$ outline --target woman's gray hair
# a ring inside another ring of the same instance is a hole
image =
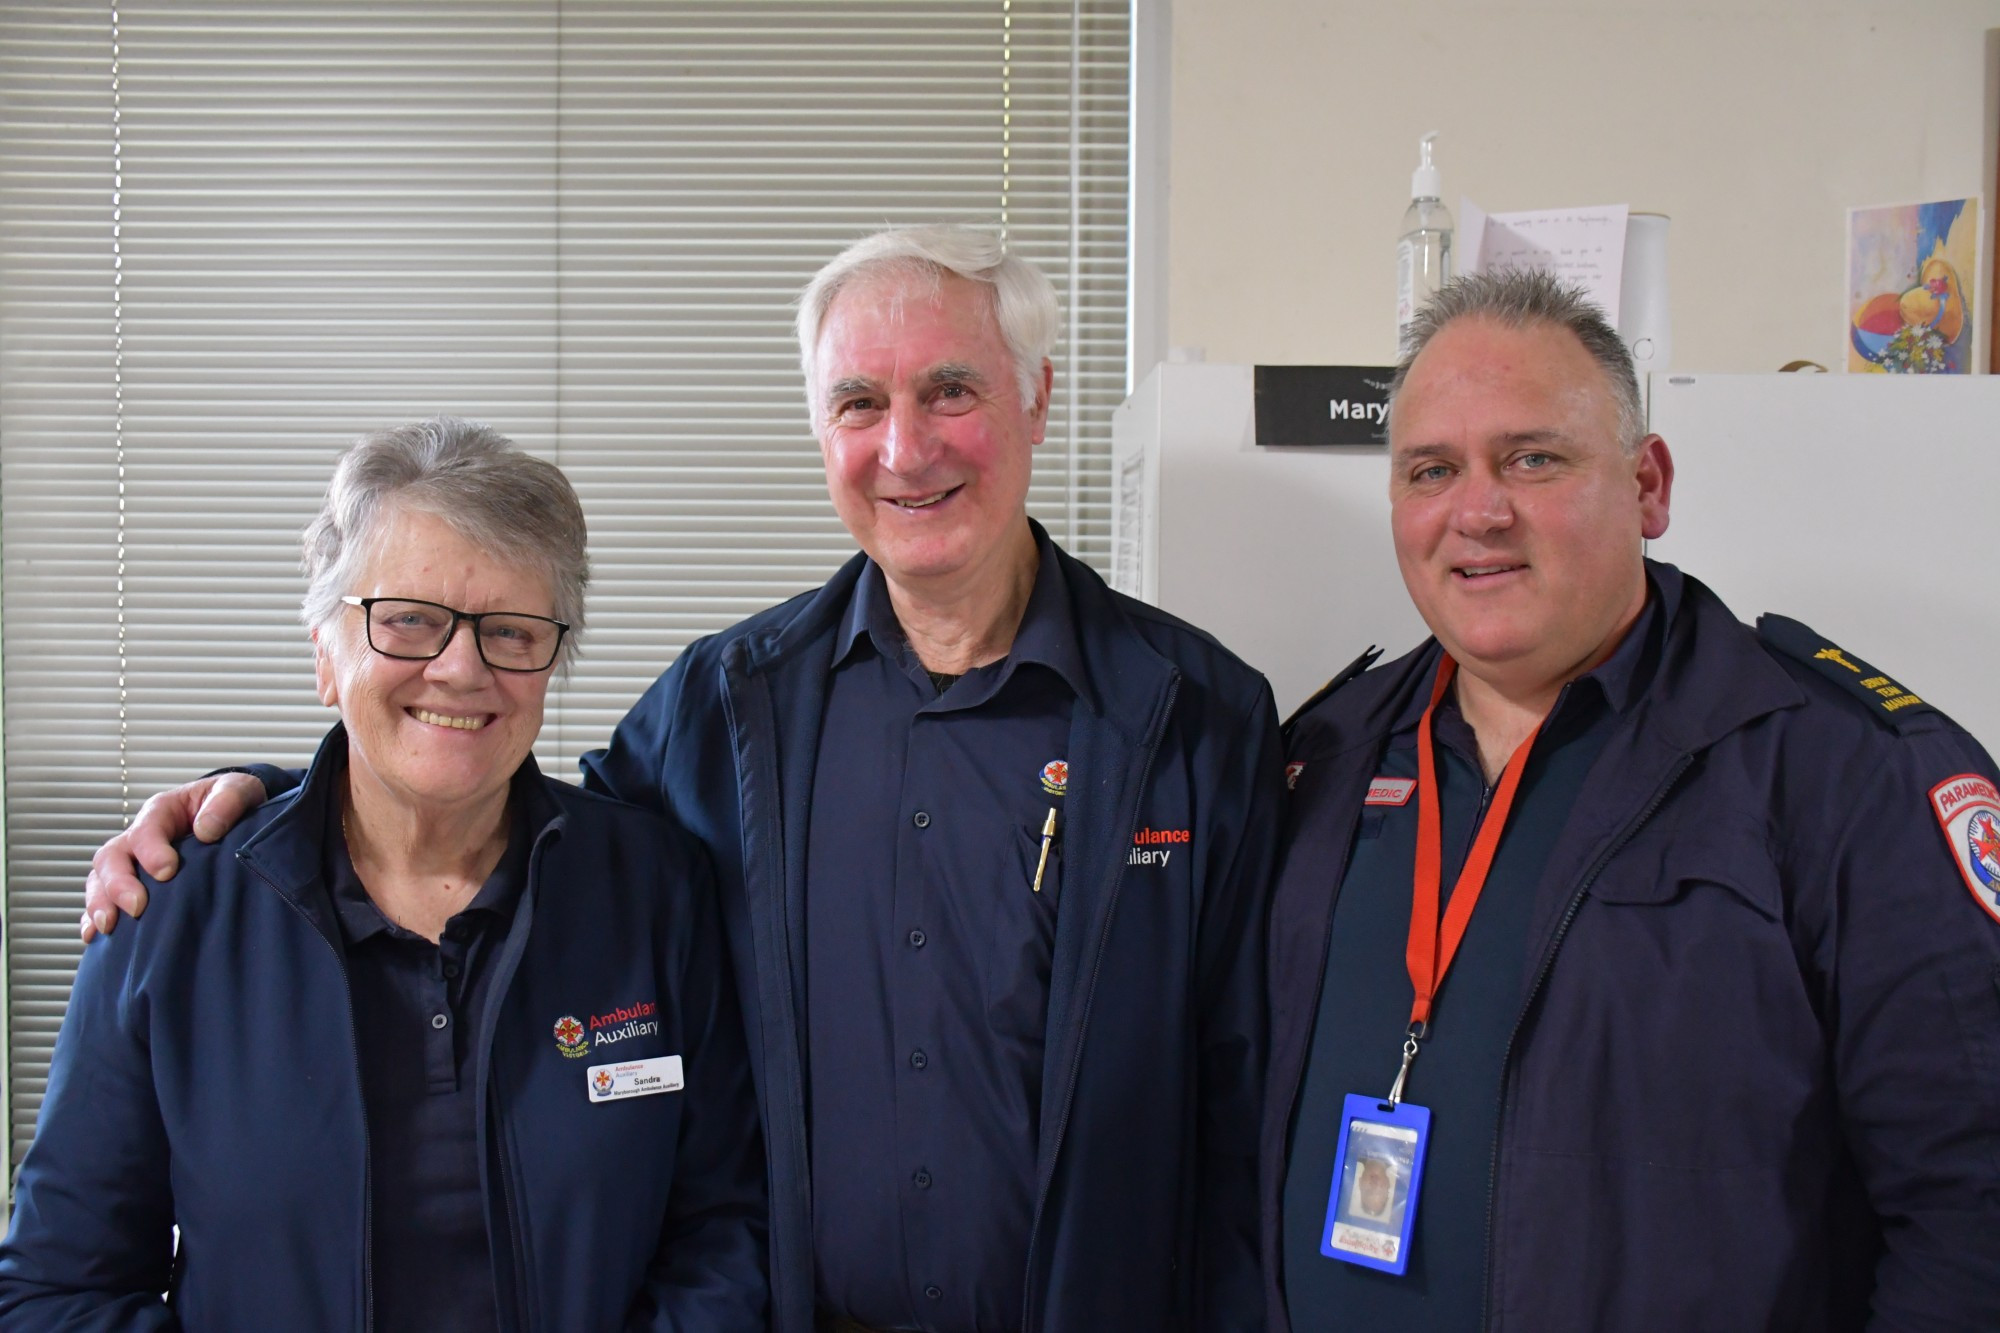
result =
[[[1035,406],[1043,381],[1042,367],[1054,344],[1060,317],[1056,295],[1047,278],[1027,261],[1008,251],[996,237],[973,228],[945,223],[884,230],[855,243],[819,270],[800,297],[796,326],[809,409],[816,424],[819,412],[816,354],[820,331],[835,299],[851,282],[886,272],[911,273],[937,283],[945,272],[992,287],[997,325],[1013,359],[1023,408]]]
[[[1512,330],[1544,324],[1570,331],[1603,372],[1618,412],[1619,444],[1628,455],[1636,451],[1645,433],[1645,420],[1634,366],[1625,342],[1581,289],[1543,271],[1516,270],[1501,273],[1465,275],[1449,280],[1417,313],[1405,334],[1403,351],[1390,385],[1390,412],[1418,354],[1450,323],[1471,318],[1488,319]]]
[[[304,530],[302,566],[309,583],[302,604],[302,621],[313,630],[324,628],[344,609],[340,597],[349,594],[393,513],[411,511],[434,515],[496,561],[541,573],[549,585],[555,618],[569,624],[559,663],[568,667],[584,627],[585,591],[589,577],[585,515],[570,482],[557,466],[521,451],[512,441],[486,425],[446,416],[367,433],[339,459],[320,512]]]

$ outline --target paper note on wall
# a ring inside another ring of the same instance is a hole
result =
[[[1468,199],[1461,199],[1461,273],[1500,272],[1522,269],[1546,271],[1583,288],[1587,298],[1600,307],[1614,327],[1619,319],[1622,274],[1629,206],[1621,205],[1488,214]]]

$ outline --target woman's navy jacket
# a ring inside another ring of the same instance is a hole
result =
[[[52,1066],[37,1137],[19,1173],[13,1230],[0,1251],[0,1326],[8,1329],[369,1328],[369,1156],[357,1050],[338,927],[321,876],[324,825],[346,736],[335,728],[299,791],[265,804],[216,845],[182,844],[183,868],[145,916],[85,950]],[[765,1327],[765,1182],[738,1013],[715,921],[712,881],[701,852],[656,817],[541,776],[530,759],[513,780],[534,834],[528,881],[495,965],[498,996],[478,1040],[479,1127],[502,1327],[512,1330],[751,1330]],[[653,1002],[660,1031],[619,1041],[616,1060],[682,1055],[685,1090],[592,1104],[585,1069],[613,1058],[566,1058],[553,1032],[560,1020],[610,1013]]]

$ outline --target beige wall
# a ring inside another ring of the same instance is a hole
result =
[[[1394,247],[1421,132],[1438,129],[1446,200],[1456,216],[1461,193],[1494,211],[1616,202],[1673,216],[1669,246],[1675,370],[1761,371],[1800,356],[1838,367],[1843,350],[1845,211],[1851,206],[1969,195],[1987,189],[1982,221],[1990,236],[1995,110],[1987,30],[2000,28],[2000,0],[1928,0],[1870,5],[1836,2],[1484,4],[1458,0],[1172,0],[1168,342],[1203,346],[1211,361],[1377,363],[1393,356]]]

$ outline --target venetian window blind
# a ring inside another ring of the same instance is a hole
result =
[[[480,2],[357,4],[191,0],[0,0],[0,646],[4,647],[7,1065],[12,1162],[28,1143],[78,952],[74,929],[89,852],[156,788],[246,758],[302,763],[332,718],[316,701],[298,608],[297,533],[314,511],[335,455],[362,430],[444,411],[487,421],[567,469],[589,512],[594,578],[582,661],[553,692],[538,760],[565,776],[687,642],[821,581],[853,548],[827,503],[790,335],[791,300],[813,271],[852,239],[886,224],[949,219],[994,227],[1053,279],[1065,305],[1049,440],[1038,452],[1030,507],[1061,543],[1102,569],[1109,556],[1109,416],[1126,387],[1130,4],[1080,0],[713,0],[709,3]]]

